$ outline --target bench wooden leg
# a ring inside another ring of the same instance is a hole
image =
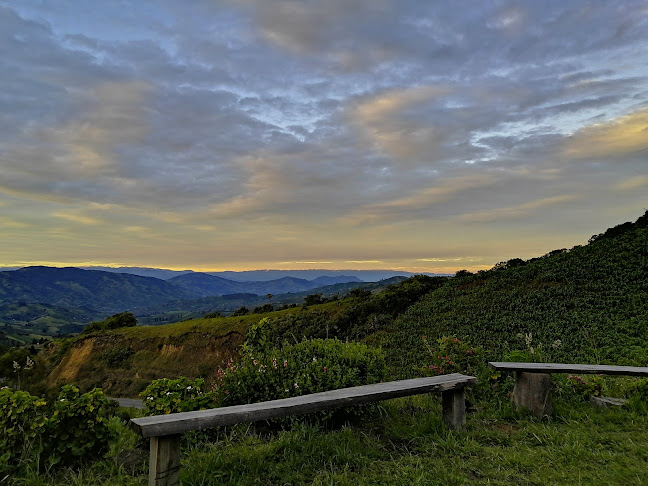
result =
[[[149,486],[179,486],[179,475],[181,451],[180,449],[181,439],[181,434],[149,438],[150,440]]]
[[[552,411],[551,390],[551,375],[544,373],[536,373],[516,372],[516,383],[513,392],[513,402],[518,410],[523,409],[529,410],[536,416],[540,418],[546,415],[551,415]]]
[[[444,423],[454,430],[460,430],[464,428],[465,424],[465,408],[464,387],[454,389],[442,392],[442,406]]]

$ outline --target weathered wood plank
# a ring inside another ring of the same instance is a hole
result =
[[[489,362],[489,366],[494,369],[500,371],[513,371],[531,373],[566,373],[589,374],[623,375],[634,376],[644,376],[648,377],[648,367],[615,366],[609,365],[575,364],[549,363],[527,363],[505,362]]]
[[[356,405],[388,399],[433,392],[442,392],[474,385],[477,381],[475,377],[458,374],[451,374],[432,377],[381,383],[341,389],[277,400],[198,411],[131,419],[131,421],[144,437],[152,437],[179,434],[192,430],[279,418]]]
[[[181,453],[181,434],[158,437],[151,437],[150,442],[149,481],[149,486],[180,486],[179,476]]]

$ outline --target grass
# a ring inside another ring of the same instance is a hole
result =
[[[282,484],[343,485],[515,485],[580,484],[633,485],[648,484],[646,469],[648,458],[648,415],[627,409],[600,409],[579,401],[557,401],[553,418],[540,420],[513,412],[507,402],[478,403],[478,412],[469,414],[466,431],[451,432],[442,423],[438,397],[425,395],[383,402],[377,415],[366,417],[361,423],[329,430],[298,424],[289,430],[271,433],[248,425],[241,425],[219,431],[215,442],[186,445],[183,449],[181,480],[185,486]],[[147,480],[145,470],[133,476],[108,458],[75,471],[70,470],[40,475],[28,467],[6,484],[48,486],[94,484],[99,485],[145,485]],[[122,424],[119,438],[110,450],[112,455],[135,444],[136,436]]]

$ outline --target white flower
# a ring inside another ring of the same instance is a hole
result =
[[[315,357],[313,357],[313,362],[317,362],[317,358]]]
[[[166,392],[167,397],[169,395],[171,395],[171,392]]]
[[[530,346],[533,340],[532,333],[527,333],[529,334],[525,334],[525,341],[527,346]]]
[[[192,389],[192,386],[186,386],[188,387],[185,389],[190,390]]]

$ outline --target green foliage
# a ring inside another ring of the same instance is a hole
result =
[[[67,385],[62,388],[56,400],[50,406],[44,400],[24,392],[4,388],[0,390],[0,425],[3,431],[3,437],[0,443],[0,468],[12,467],[19,463],[38,458],[35,463],[50,466],[69,466],[76,465],[86,460],[102,456],[108,449],[109,442],[112,436],[107,420],[113,414],[115,406],[98,388],[82,395],[77,387]]]
[[[384,358],[380,350],[356,343],[346,343],[332,339],[314,339],[266,351],[258,351],[243,356],[241,363],[225,370],[219,375],[216,385],[217,400],[223,406],[259,402],[378,382],[384,378],[385,370]]]
[[[453,336],[449,337],[445,336],[438,339],[435,345],[430,344],[427,337],[423,335],[423,342],[429,354],[429,360],[427,366],[423,369],[429,374],[434,375],[456,373],[461,373],[469,375],[476,375],[484,369],[483,353],[481,349],[472,345]]]
[[[86,334],[94,332],[109,330],[128,327],[134,327],[137,325],[137,321],[134,315],[130,312],[123,312],[111,316],[103,321],[94,321],[87,325],[82,332],[82,334]]]
[[[356,296],[337,301],[331,301],[315,294],[307,301],[314,306],[304,308],[300,314],[287,314],[274,317],[270,326],[272,328],[271,339],[274,345],[278,345],[287,340],[294,342],[296,337],[317,338],[336,338],[344,340],[359,340],[384,330],[400,315],[429,292],[446,284],[449,280],[444,277],[433,277],[418,275],[386,287],[384,291],[370,296],[360,291]]]
[[[270,345],[268,333],[268,324],[271,322],[269,318],[265,318],[260,321],[250,326],[246,334],[246,339],[242,347],[243,353],[248,355],[257,352],[261,352],[269,347]]]
[[[321,304],[326,302],[326,299],[323,298],[322,293],[318,293],[314,294],[311,294],[307,295],[304,299],[304,304],[305,306],[309,306]]]
[[[58,397],[49,411],[48,418],[45,426],[43,442],[43,452],[49,464],[59,464],[69,466],[91,458],[101,457],[108,449],[112,434],[108,424],[108,418],[113,415],[116,405],[106,397],[102,390],[97,388],[82,394],[76,386],[67,385],[62,387]]]
[[[574,375],[569,375],[568,379],[573,391],[577,396],[586,401],[595,396],[602,396],[605,385],[605,381],[604,377],[596,375],[589,375],[585,377]]]
[[[182,377],[177,379],[161,379],[153,381],[140,395],[144,403],[145,407],[144,411],[145,415],[157,415],[198,410],[212,408],[216,406],[214,399],[214,393],[205,389],[205,380],[202,378],[191,379]]]
[[[243,316],[249,314],[249,310],[244,305],[236,310],[231,314],[232,317]]]
[[[257,314],[268,313],[274,311],[274,307],[271,303],[267,303],[260,306],[255,307],[253,311],[253,313]]]
[[[47,402],[24,391],[15,391],[5,387],[0,390],[0,428],[3,432],[0,441],[0,472],[6,472],[9,467],[13,465],[33,448],[37,447],[45,426],[46,421],[45,412]]]

